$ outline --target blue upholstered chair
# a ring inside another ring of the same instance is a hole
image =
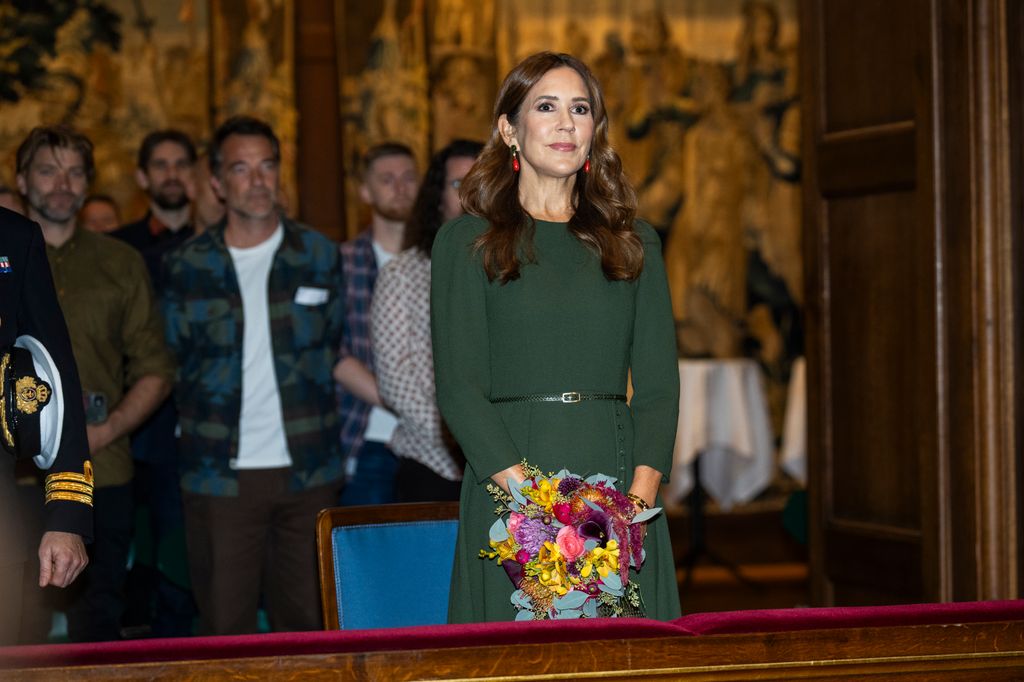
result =
[[[432,502],[373,506],[340,507],[321,510],[317,520],[317,530],[321,595],[325,629],[360,629],[442,624],[447,622],[448,599],[458,521],[458,502]]]

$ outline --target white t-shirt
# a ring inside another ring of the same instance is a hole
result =
[[[368,417],[367,425],[364,432],[364,440],[373,442],[390,443],[394,431],[398,423],[397,418],[393,413],[381,407],[373,406]],[[374,240],[372,244],[377,266],[378,273],[383,269],[385,265],[393,259],[395,255],[387,251]]]
[[[283,227],[279,224],[272,236],[262,243],[250,248],[228,247],[237,276],[242,298],[244,329],[242,352],[242,398],[237,458],[229,463],[233,469],[262,469],[288,467],[292,464],[284,429],[282,409],[274,365],[268,306],[268,282],[274,256],[283,239]]]

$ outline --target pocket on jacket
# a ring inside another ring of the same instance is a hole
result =
[[[325,341],[325,337],[327,305],[326,301],[316,304],[306,304],[293,301],[291,305],[292,331],[295,349],[304,349],[317,347],[323,345]]]

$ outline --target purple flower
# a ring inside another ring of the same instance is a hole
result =
[[[567,497],[579,489],[583,483],[582,479],[574,476],[567,476],[560,481],[558,488],[559,495],[560,494]]]
[[[536,519],[528,518],[523,520],[513,535],[518,544],[532,555],[536,555],[543,545],[545,541],[554,541],[557,529],[550,525],[546,525],[541,519]]]
[[[501,564],[512,583],[516,588],[520,588],[523,580],[523,565],[517,562],[506,561]]]
[[[577,531],[579,536],[584,539],[596,539],[600,547],[605,547],[609,537],[609,521],[608,517],[605,513],[591,510],[586,521],[580,524]]]

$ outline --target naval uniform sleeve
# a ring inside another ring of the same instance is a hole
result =
[[[46,347],[60,373],[64,405],[64,420],[60,445],[54,462],[48,472],[47,483],[53,484],[63,480],[80,493],[60,495],[60,490],[48,492],[45,505],[45,530],[67,532],[81,535],[86,542],[91,541],[93,524],[92,503],[92,479],[91,466],[88,462],[88,447],[81,385],[66,324],[59,305],[40,229],[33,224],[33,232],[24,267],[25,281],[18,311],[18,333],[32,335]]]

